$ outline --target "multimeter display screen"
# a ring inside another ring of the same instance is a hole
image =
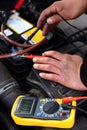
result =
[[[15,111],[15,114],[28,114],[29,115],[30,114],[31,116],[32,112],[34,103],[34,100],[33,99],[29,99],[25,98],[27,99],[22,99],[17,107]]]
[[[24,99],[24,101],[23,99],[20,105],[19,109],[20,113],[21,111],[24,112],[28,112],[29,113],[31,109],[33,101],[34,100],[28,100]]]

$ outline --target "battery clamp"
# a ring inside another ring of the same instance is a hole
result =
[[[14,121],[17,125],[28,126],[38,126],[45,127],[62,128],[69,128],[73,127],[73,126],[75,122],[75,117],[76,109],[74,108],[68,108],[67,105],[75,107],[76,105],[76,101],[71,101],[66,103],[65,101],[63,102],[62,98],[41,98],[31,97],[22,95],[18,97],[15,101],[12,107],[11,114],[12,117]]]

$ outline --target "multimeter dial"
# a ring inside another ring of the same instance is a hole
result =
[[[48,101],[45,105],[44,103],[43,110],[45,113],[50,114],[56,113],[59,109],[59,104],[57,102],[51,101],[49,103]]]

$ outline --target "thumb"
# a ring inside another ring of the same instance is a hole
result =
[[[50,6],[50,14],[51,14],[47,19],[47,23],[49,24],[53,24],[58,23],[62,20],[60,16],[59,17],[58,12],[60,12],[64,9],[63,8],[60,4],[56,4],[56,1],[54,4]]]
[[[47,21],[48,24],[57,24],[62,20],[60,16],[58,14],[54,14],[54,15],[48,18]]]

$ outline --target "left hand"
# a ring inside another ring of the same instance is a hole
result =
[[[67,20],[74,19],[78,17],[85,12],[86,12],[87,8],[87,0],[59,0],[55,2],[50,6],[41,12],[40,16],[38,20],[37,25],[38,28],[42,28],[43,35],[47,35],[48,33],[49,32],[55,29],[55,28],[58,24],[60,22],[63,20],[58,14],[59,13],[61,14],[63,18]]]
[[[34,65],[33,64],[34,69],[40,70],[44,72],[40,72],[40,74],[39,74],[41,78],[57,82],[69,88],[76,90],[82,91],[87,90],[87,87],[85,87],[80,78],[80,68],[83,62],[82,58],[78,55],[63,54],[56,51],[46,51],[48,52],[44,52],[43,55],[47,57],[37,58],[35,58],[33,59]]]

